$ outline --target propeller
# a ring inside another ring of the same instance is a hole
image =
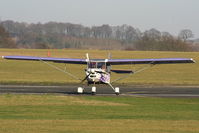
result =
[[[101,74],[107,74],[107,72],[99,71],[94,71]]]
[[[91,74],[95,74],[93,72],[89,71],[86,72],[90,73],[80,82],[83,83]],[[102,74],[107,74],[107,72],[98,71],[94,71],[94,72]]]
[[[82,83],[89,77],[91,73],[90,73],[80,82]]]

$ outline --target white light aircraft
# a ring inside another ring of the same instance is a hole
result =
[[[58,70],[61,71],[74,78],[81,81],[81,83],[82,83],[87,80],[88,85],[92,84],[93,86],[91,92],[92,94],[96,94],[96,84],[106,84],[110,86],[114,91],[116,95],[120,95],[120,91],[119,87],[115,87],[115,89],[112,85],[112,83],[117,81],[128,77],[133,74],[140,72],[148,68],[157,64],[165,64],[186,63],[192,63],[196,62],[193,59],[189,58],[169,58],[149,59],[111,59],[109,54],[109,59],[90,59],[87,53],[86,55],[86,59],[68,58],[63,58],[43,57],[23,56],[3,56],[1,57],[5,59],[16,60],[26,60],[37,61],[41,61]],[[87,65],[87,66],[85,70],[86,76],[83,80],[82,78],[81,80],[72,74],[53,65],[47,62],[63,63],[78,64],[82,64]],[[148,64],[148,65],[135,71],[129,70],[113,70],[111,69],[111,65],[125,65],[128,64],[130,65],[135,64]],[[118,73],[129,74],[124,76],[123,76],[113,81],[110,80],[111,71],[112,72]],[[82,87],[78,87],[76,91],[80,94],[84,92],[84,88]]]

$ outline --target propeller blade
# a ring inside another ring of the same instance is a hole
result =
[[[80,82],[82,83],[89,77],[91,73],[90,73]]]
[[[98,71],[94,71],[101,74],[104,73],[102,74],[107,74],[107,72]]]

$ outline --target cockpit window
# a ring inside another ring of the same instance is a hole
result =
[[[103,62],[98,62],[97,64],[97,68],[105,69],[105,63]]]
[[[106,67],[105,62],[90,62],[89,64],[89,68],[97,68],[106,69]]]
[[[89,68],[96,68],[97,63],[96,62],[93,62],[89,63]]]

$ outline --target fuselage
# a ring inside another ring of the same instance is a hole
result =
[[[108,68],[110,67],[106,64],[105,60],[101,61],[93,61],[88,63],[87,68],[88,69],[85,69],[86,74],[88,83],[90,84],[92,83],[96,84],[94,83],[110,83],[110,72]]]
[[[88,76],[87,79],[88,83],[110,83],[110,73],[106,72],[106,71],[105,69],[95,68],[90,68],[86,69],[86,75]]]

